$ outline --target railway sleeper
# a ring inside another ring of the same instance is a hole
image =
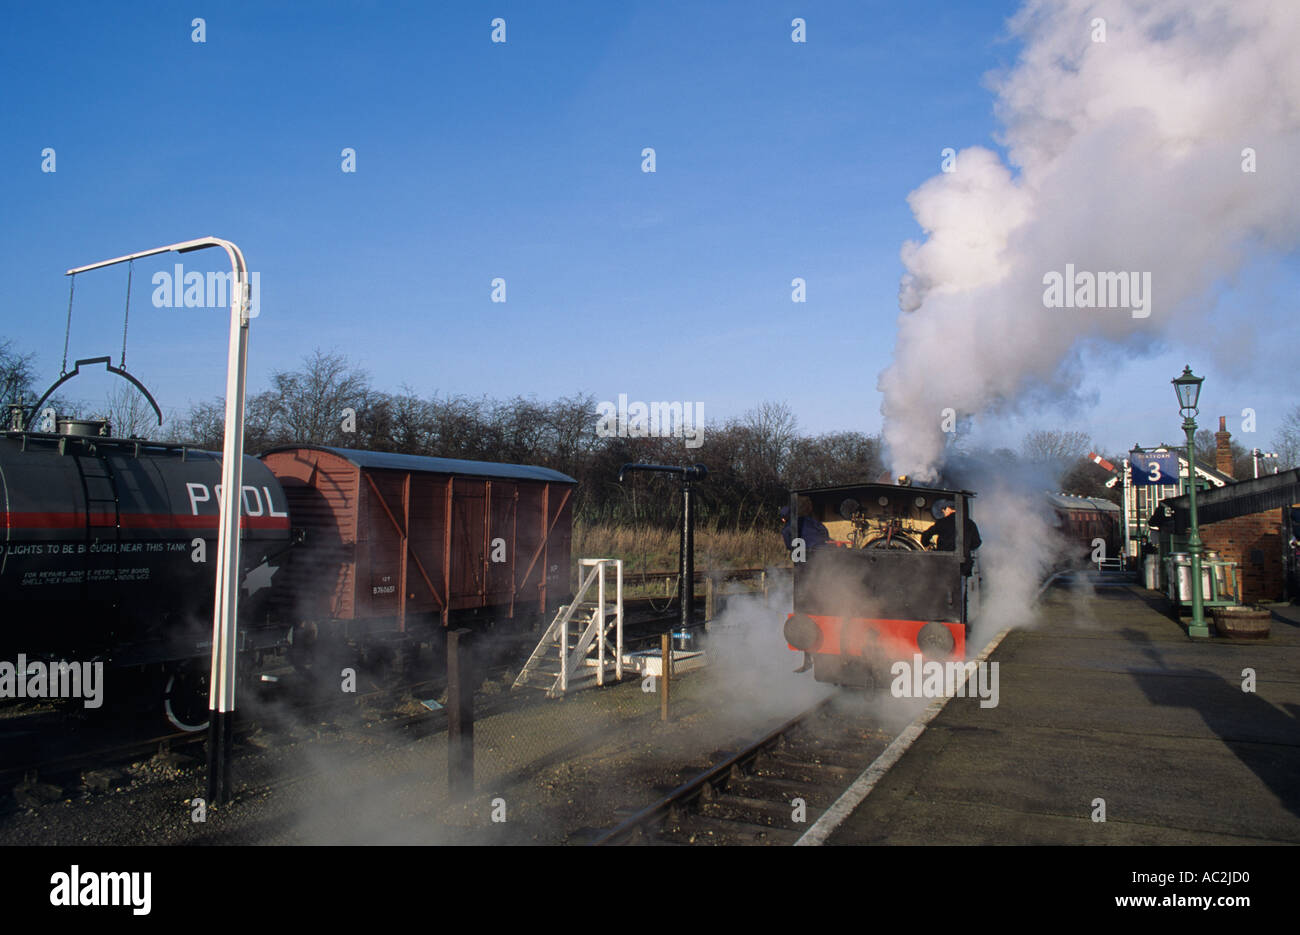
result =
[[[803,798],[810,809],[823,810],[833,802],[834,796],[821,786],[805,782],[785,780],[773,777],[747,776],[731,782],[729,789],[731,793],[772,801],[790,802],[796,798]]]
[[[701,845],[707,844],[728,845],[742,843],[776,845],[790,845],[797,841],[802,832],[773,827],[740,820],[726,820],[699,814],[691,814],[682,821],[667,823],[660,837],[674,842]]]
[[[840,768],[861,770],[865,764],[861,747],[852,750],[821,745],[811,745],[804,747],[790,746],[781,751],[779,757],[798,760],[820,766],[823,765]]]
[[[699,808],[699,813],[710,817],[744,821],[754,824],[760,824],[778,828],[790,828],[792,821],[792,808],[779,800],[762,799],[729,793],[716,793],[709,801],[702,802]]]
[[[765,779],[769,777],[814,784],[841,783],[855,777],[862,771],[853,769],[825,764],[810,763],[796,758],[789,758],[779,755],[769,754],[759,758],[755,765],[754,774]]]

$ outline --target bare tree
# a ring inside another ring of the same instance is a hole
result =
[[[380,404],[376,404],[374,414],[367,421],[375,420],[376,426],[382,417],[386,429],[386,437],[393,450],[404,453],[427,454],[431,452],[434,439],[434,406],[428,401],[421,399],[408,387],[404,387],[400,395],[382,397],[382,413]]]
[[[1087,457],[1079,457],[1073,461],[1060,477],[1058,487],[1060,492],[1077,496],[1095,497],[1120,502],[1122,491],[1121,486],[1105,487],[1111,476],[1106,470]],[[1119,463],[1123,460],[1108,459],[1115,463]]]
[[[1043,463],[1052,462],[1064,465],[1084,456],[1091,450],[1092,446],[1088,434],[1079,431],[1047,430],[1035,430],[1028,433],[1022,441],[1021,448],[1024,458],[1031,463]]]
[[[1207,428],[1198,430],[1195,436],[1197,462],[1201,466],[1217,470],[1217,440],[1215,431]],[[1252,478],[1254,469],[1251,450],[1244,447],[1233,438],[1229,443],[1232,457],[1233,468],[1232,473],[1233,477],[1238,480]]]
[[[833,432],[814,437],[804,437],[796,439],[787,476],[790,487],[812,487],[875,481],[884,470],[881,441],[878,436],[869,436],[856,432]]]
[[[743,434],[739,447],[743,471],[755,480],[780,477],[785,473],[797,437],[797,420],[787,404],[781,402],[765,401],[744,414],[739,427]]]
[[[502,448],[500,454],[503,460],[513,463],[520,463],[542,457],[552,448],[552,426],[545,406],[532,399],[517,396],[515,399],[497,404],[492,407],[492,423],[501,442]]]
[[[172,421],[166,426],[165,437],[171,442],[205,450],[221,450],[224,434],[224,400],[219,398],[209,402],[202,402],[192,405],[187,416]]]
[[[498,444],[491,436],[486,415],[487,403],[460,396],[449,396],[444,399],[434,399],[429,402],[432,408],[432,449],[429,454],[446,457],[463,458],[479,458],[488,457]]]
[[[187,416],[168,425],[163,434],[171,442],[205,450],[220,451],[224,448],[225,422],[225,406],[224,397],[196,404],[191,407]],[[246,403],[244,423],[244,447],[247,454],[258,453],[284,441],[276,433],[275,422],[278,411],[277,397],[272,392],[265,392],[249,397]]]
[[[589,394],[577,394],[559,399],[549,406],[550,431],[553,440],[555,459],[553,467],[566,473],[575,474],[594,454],[600,439],[595,432],[595,424],[598,418],[595,397]]]
[[[1300,466],[1300,405],[1296,405],[1284,418],[1271,443],[1271,448],[1279,454],[1277,466],[1279,470],[1287,470]]]
[[[277,372],[271,377],[274,387],[271,392],[277,397],[276,427],[288,442],[304,444],[331,444],[345,442],[343,430],[346,409],[351,409],[354,416],[365,407],[370,391],[367,374],[353,368],[345,357],[338,354],[327,354],[318,349],[304,360],[304,369],[294,372]]]
[[[29,405],[33,402],[37,392],[32,388],[35,377],[34,363],[35,359],[34,353],[22,354],[17,351],[10,340],[0,340],[0,404],[16,403],[22,401]]]
[[[112,433],[118,438],[141,438],[158,437],[159,429],[156,415],[144,396],[133,386],[118,383],[109,391],[106,401],[106,414],[110,422]]]

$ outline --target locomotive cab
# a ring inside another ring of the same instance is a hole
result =
[[[793,609],[784,626],[789,647],[809,654],[817,681],[864,686],[887,683],[891,664],[921,655],[928,661],[964,661],[971,622],[978,601],[977,532],[969,517],[972,492],[887,484],[865,484],[793,491],[791,509],[824,524],[831,542],[805,551],[801,561],[795,560]],[[943,506],[952,506],[951,519],[941,520]]]

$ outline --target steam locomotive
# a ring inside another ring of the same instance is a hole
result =
[[[794,566],[793,611],[784,624],[784,637],[791,648],[807,653],[816,681],[868,687],[883,682],[894,660],[909,659],[916,653],[941,661],[964,659],[970,624],[978,605],[978,580],[967,532],[972,492],[876,483],[792,491],[791,514],[820,521],[831,535],[827,546],[810,550]],[[956,510],[954,551],[925,551],[921,535],[933,524],[936,505],[947,502]]]
[[[804,651],[817,681],[864,687],[887,683],[891,664],[918,655],[941,662],[965,660],[972,621],[978,613],[981,578],[972,547],[970,517],[973,492],[878,483],[792,491],[790,513],[821,522],[831,537],[827,546],[806,551],[794,565],[793,608],[784,625],[784,639],[791,649]],[[1061,561],[1068,565],[1086,564],[1095,555],[1120,556],[1119,508],[1108,501],[1049,493],[1046,500],[1066,549]],[[924,535],[934,523],[941,505],[951,505],[955,511],[953,548],[949,551],[926,551]]]
[[[327,646],[390,654],[440,640],[447,626],[531,625],[568,594],[573,478],[549,469],[300,445],[245,457],[242,488],[239,649],[249,655],[284,652],[297,664]],[[180,446],[109,437],[106,423],[65,419],[55,433],[8,430],[0,438],[0,660],[104,661],[109,671],[148,670],[162,674],[165,713],[180,728],[204,727],[217,551],[221,455]]]

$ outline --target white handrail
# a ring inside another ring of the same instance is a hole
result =
[[[623,637],[624,612],[623,597],[623,563],[621,559],[579,559],[579,566],[593,569],[573,600],[576,607],[590,586],[592,578],[597,579],[597,608],[595,612],[597,648],[597,686],[603,686],[606,667],[606,651],[611,648],[615,655],[615,673],[618,680],[622,680],[624,642]],[[612,566],[615,573],[615,618],[613,624],[615,638],[613,647],[609,647],[607,632],[610,626],[606,621],[606,571]]]

